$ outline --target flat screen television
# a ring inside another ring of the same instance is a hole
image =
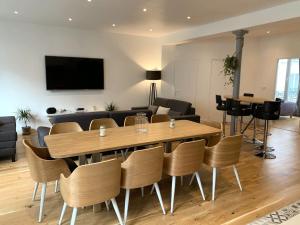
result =
[[[45,56],[46,74],[46,84],[47,90],[68,90],[91,89],[104,89],[104,65],[103,59],[93,58],[64,57],[56,56]]]

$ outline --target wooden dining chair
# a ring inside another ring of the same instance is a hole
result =
[[[79,132],[83,131],[81,127],[78,123],[74,122],[62,122],[64,123],[59,123],[53,124],[53,125],[50,130],[49,135],[65,133]]]
[[[134,126],[135,124],[136,116],[129,116],[125,117],[124,123],[124,127],[127,126]]]
[[[165,153],[164,160],[164,168],[163,170],[166,175],[172,176],[171,199],[171,215],[174,211],[174,202],[176,182],[176,177],[179,176],[181,177],[186,175],[195,174],[200,190],[203,200],[205,200],[205,197],[200,177],[199,172],[198,172],[202,166],[203,161],[204,157],[205,147],[205,140],[198,140],[196,141],[186,142],[179,144],[173,152],[169,153]]]
[[[241,191],[242,191],[242,188],[236,166],[237,162],[238,164],[242,144],[242,140],[243,136],[241,135],[238,135],[234,136],[229,136],[224,138],[216,145],[212,147],[206,147],[205,155],[204,159],[204,163],[213,168],[212,183],[212,200],[215,200],[215,190],[216,184],[217,168],[225,167],[228,166],[232,166],[238,184]]]
[[[217,144],[221,140],[223,136],[223,132],[213,135],[209,135],[211,136],[205,138],[206,142],[207,140],[206,146],[211,147]],[[223,123],[221,123],[210,121],[201,121],[201,125],[202,124],[219,129],[219,130],[223,131]]]
[[[161,179],[162,175],[163,164],[163,160],[164,152],[162,147],[154,147],[156,148],[151,148],[134,152],[130,155],[126,161],[121,164],[121,169],[122,173],[121,180],[121,188],[126,189],[125,199],[124,220],[124,224],[126,224],[128,212],[129,201],[130,191],[131,189],[140,188],[154,184],[155,189],[164,215],[165,211],[158,183]]]
[[[114,119],[110,118],[102,118],[98,119],[95,119],[91,121],[89,128],[90,132],[92,130],[99,130],[101,126],[105,126],[107,128],[114,128],[119,127],[117,123],[116,123]],[[125,156],[124,150],[121,150],[121,153],[124,160],[126,159],[126,154]],[[118,159],[118,151],[114,151],[116,159],[117,157]],[[100,153],[100,160],[102,157],[102,153]]]
[[[49,132],[49,135],[59,134],[66,133],[80,132],[83,131],[83,130],[80,125],[76,122],[65,122],[61,123],[57,123],[52,126]],[[81,156],[80,164],[84,164],[87,163],[87,159],[86,156]],[[55,192],[58,192],[59,186],[59,184],[58,179],[55,184]]]
[[[116,159],[105,161],[86,165],[80,166],[68,177],[63,174],[61,176],[61,192],[64,202],[58,224],[61,225],[67,206],[71,207],[73,208],[71,220],[70,224],[75,225],[78,209],[79,208],[97,204],[103,202],[110,200],[112,203],[119,222],[122,225],[123,223],[115,197],[120,193],[121,165],[120,161]]]
[[[152,115],[151,118],[151,123],[155,123],[166,122],[170,121],[170,116],[166,114],[154,114],[156,115]]]
[[[35,185],[32,199],[34,200],[38,187],[41,182],[42,186],[42,190],[40,204],[39,214],[38,218],[38,222],[41,222],[43,217],[45,199],[47,183],[53,181],[59,180],[61,174],[67,176],[71,173],[66,162],[62,159],[52,159],[49,154],[48,150],[45,148],[39,148],[32,145],[26,140],[23,140],[23,144],[25,147],[25,152],[31,176],[35,183]]]
[[[89,130],[96,130],[100,129],[101,126],[105,126],[107,128],[114,128],[118,127],[118,125],[115,121],[114,119],[110,118],[101,118],[99,119],[95,119],[91,121],[89,128]]]

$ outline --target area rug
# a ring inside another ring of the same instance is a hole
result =
[[[271,213],[248,224],[249,225],[267,225],[282,224],[290,219],[295,216],[300,214],[300,201],[298,201],[294,203],[277,211]]]

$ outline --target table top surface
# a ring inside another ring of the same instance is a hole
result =
[[[233,99],[238,100],[242,102],[251,103],[264,104],[265,101],[274,101],[271,99],[260,97],[255,97],[241,96],[237,97],[239,98],[235,98]],[[224,97],[225,99],[230,98],[232,98],[232,95],[225,95]]]
[[[189,138],[209,136],[220,133],[222,130],[205,125],[185,120],[178,120],[176,124],[175,128],[169,128],[169,122],[148,124],[148,131],[144,133],[138,133],[135,126],[112,128],[106,129],[106,137],[99,137],[99,130],[78,132],[74,133],[68,133],[45,136],[45,141],[48,147],[51,157],[56,158],[63,158],[103,152],[131,147],[157,143],[161,142],[172,141]]]

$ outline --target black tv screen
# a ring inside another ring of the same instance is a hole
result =
[[[45,56],[46,74],[46,82],[47,90],[61,90],[96,89],[104,89],[104,72],[103,59],[91,58],[66,57],[52,56]]]

